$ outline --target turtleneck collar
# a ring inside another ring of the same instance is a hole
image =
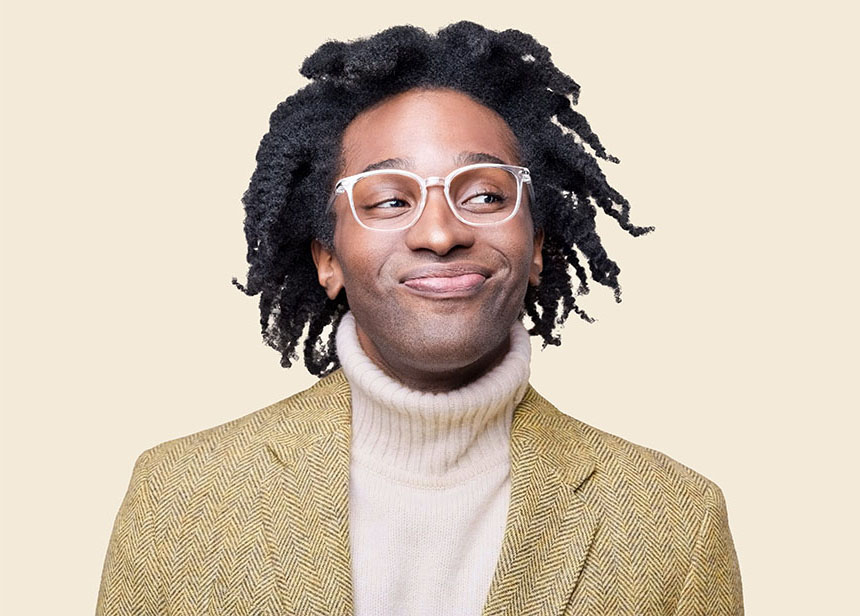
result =
[[[337,334],[337,353],[345,375],[350,385],[352,400],[352,430],[351,453],[354,462],[399,482],[426,488],[443,488],[460,484],[500,464],[509,463],[510,428],[514,409],[521,400],[528,385],[531,348],[528,334],[522,323],[516,320],[511,329],[511,344],[508,352],[499,364],[478,379],[461,388],[441,393],[419,391],[409,388],[386,374],[365,354],[358,341],[353,314],[348,312],[342,317]]]

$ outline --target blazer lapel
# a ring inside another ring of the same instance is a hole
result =
[[[288,403],[290,407],[279,419],[265,443],[276,462],[268,469],[262,501],[268,556],[272,561],[278,597],[286,614],[333,614],[352,616],[354,612],[348,520],[348,505],[351,419],[349,386],[340,369]],[[530,387],[513,414],[511,438],[511,498],[501,550],[482,615],[561,616],[576,585],[599,521],[576,490],[594,471],[594,456],[584,440],[574,433],[575,426]]]
[[[354,610],[348,520],[350,417],[349,387],[341,372],[337,371],[294,400],[266,444],[276,460],[267,479],[263,497],[266,539],[274,570],[276,587],[282,610],[290,614],[332,614],[352,616]]]
[[[558,616],[562,614],[576,585],[599,522],[598,517],[578,494],[577,489],[594,471],[594,456],[586,442],[575,434],[573,424],[560,412],[529,387],[523,400],[514,412],[511,437],[511,498],[500,556],[483,611],[483,616],[514,614],[522,616]]]

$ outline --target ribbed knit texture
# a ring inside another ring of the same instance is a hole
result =
[[[513,324],[509,352],[495,368],[465,387],[442,393],[416,392],[387,375],[368,358],[359,344],[352,315],[348,312],[342,319],[337,336],[338,355],[352,393],[352,426],[349,517],[356,616],[384,614],[480,615],[499,555],[510,497],[510,429],[514,407],[520,402],[528,385],[530,352],[529,336],[521,322]]]

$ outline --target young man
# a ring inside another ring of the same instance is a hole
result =
[[[593,226],[597,206],[635,236],[649,230],[629,223],[627,202],[607,184],[586,144],[600,157],[609,158],[583,118],[571,109],[579,88],[551,64],[548,51],[520,31],[495,32],[461,22],[430,36],[417,28],[395,28],[358,43],[325,43],[302,67],[312,83],[277,107],[257,155],[258,165],[244,199],[250,268],[245,293],[259,294],[264,337],[290,366],[303,332],[305,365],[322,379],[311,389],[229,423],[154,447],[141,455],[116,522],[105,564],[97,611],[101,614],[724,614],[742,614],[741,584],[722,494],[713,483],[669,458],[598,430],[561,413],[529,386],[529,333],[558,344],[553,330],[573,311],[588,319],[575,303],[569,268],[585,292],[588,278],[577,254],[587,258],[592,278],[619,291],[617,266],[606,256]]]

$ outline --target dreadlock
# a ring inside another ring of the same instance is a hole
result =
[[[589,293],[588,278],[613,289],[616,301],[620,303],[619,267],[606,253],[594,225],[598,207],[634,237],[654,229],[630,224],[628,201],[608,184],[596,158],[616,163],[620,160],[608,154],[585,118],[572,108],[578,101],[579,85],[553,65],[549,50],[528,34],[515,30],[493,31],[465,20],[440,29],[435,36],[414,26],[393,27],[371,37],[350,42],[328,41],[304,61],[300,72],[312,82],[278,105],[256,155],[257,165],[243,198],[249,269],[246,283],[232,282],[249,297],[259,294],[260,321],[264,342],[281,353],[281,366],[288,367],[298,358],[296,347],[305,330],[304,361],[308,371],[321,377],[339,367],[335,343],[337,327],[348,306],[344,291],[332,301],[319,284],[309,248],[314,237],[331,247],[335,223],[326,206],[339,169],[341,134],[358,113],[391,96],[415,88],[445,88],[461,91],[496,112],[508,123],[518,142],[523,164],[531,170],[536,199],[531,211],[535,227],[544,230],[543,267],[540,286],[527,288],[524,311],[532,323],[529,334],[541,336],[544,346],[561,344],[555,332],[572,311],[590,323],[594,320],[576,304],[575,296]],[[579,284],[574,292],[571,269]],[[580,253],[588,264],[588,273],[580,259]]]

